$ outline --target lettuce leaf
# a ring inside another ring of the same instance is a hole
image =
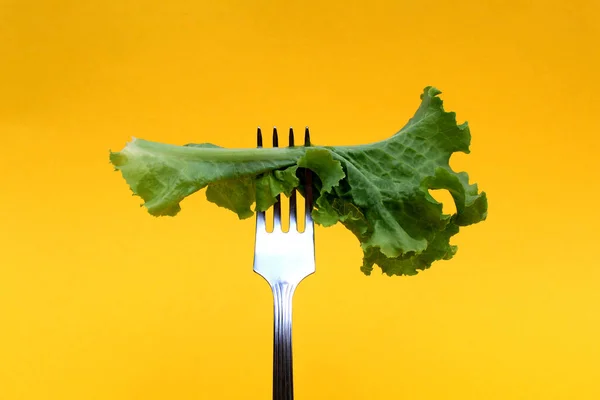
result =
[[[289,195],[294,187],[304,192],[303,169],[314,171],[315,222],[324,226],[341,223],[357,237],[364,253],[361,270],[368,276],[377,264],[386,275],[412,275],[431,266],[434,261],[451,259],[458,249],[450,243],[451,237],[459,232],[459,228],[485,220],[487,215],[487,194],[479,191],[476,184],[470,184],[466,172],[455,173],[448,164],[453,152],[469,153],[470,131],[467,122],[457,125],[454,112],[445,112],[437,88],[427,86],[421,96],[421,103],[415,114],[401,130],[386,140],[357,146],[316,146],[283,148],[227,149],[210,144],[191,144],[180,146],[153,142],[134,138],[121,152],[110,152],[110,162],[121,173],[135,195],[141,196],[149,213],[155,216],[175,216],[180,210],[180,201],[205,187],[207,200],[233,211],[242,219],[252,217],[257,210],[266,210],[275,203],[277,194]],[[455,203],[457,213],[450,215],[442,213],[442,205],[432,197],[428,190],[447,189]]]

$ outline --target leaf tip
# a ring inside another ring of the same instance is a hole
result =
[[[128,159],[126,155],[120,152],[110,152],[109,157],[109,161],[116,167],[118,167],[122,166],[127,163]]]
[[[433,86],[427,86],[424,90],[424,92],[422,96],[420,97],[422,98],[425,96],[429,97],[433,97],[437,96],[442,93],[439,89]]]

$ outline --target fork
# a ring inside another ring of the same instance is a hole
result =
[[[269,284],[272,290],[274,301],[274,336],[273,359],[273,400],[293,400],[292,325],[292,299],[296,288],[303,279],[315,272],[314,224],[311,216],[312,204],[312,176],[310,171],[305,169],[305,227],[303,232],[299,232],[298,228],[296,188],[290,195],[289,232],[283,232],[281,222],[281,197],[277,196],[276,202],[273,206],[274,226],[272,233],[267,233],[266,226],[265,211],[256,213],[256,232],[254,258],[254,271],[263,277]],[[277,129],[273,128],[273,147],[279,147]],[[262,137],[261,128],[257,129],[257,147],[262,147]],[[305,146],[310,145],[310,137],[309,128],[305,129]],[[294,131],[290,127],[289,136],[289,145],[294,146]]]

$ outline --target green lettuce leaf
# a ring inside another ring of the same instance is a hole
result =
[[[357,237],[364,252],[362,271],[368,275],[377,264],[386,275],[412,275],[431,266],[434,261],[451,259],[457,249],[450,242],[451,237],[459,232],[459,228],[485,220],[487,215],[487,199],[485,193],[479,191],[476,184],[470,184],[466,172],[453,172],[448,163],[453,152],[469,153],[470,131],[467,122],[457,125],[455,113],[444,111],[439,89],[427,86],[421,96],[421,104],[415,114],[401,130],[386,140],[357,146],[317,146],[280,148],[226,149],[210,144],[193,144],[178,146],[135,139],[119,152],[111,152],[110,161],[121,173],[135,195],[141,196],[149,213],[155,216],[175,216],[180,210],[180,201],[205,187],[207,200],[233,211],[242,219],[252,217],[255,211],[267,209],[275,203],[278,194],[289,195],[295,187],[304,192],[303,169],[309,169],[314,173],[313,190],[315,198],[313,216],[316,223],[328,227],[340,222]],[[447,189],[455,203],[457,213],[450,215],[442,213],[442,205],[431,196],[428,190]]]

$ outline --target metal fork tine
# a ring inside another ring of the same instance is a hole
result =
[[[258,213],[257,211],[256,226],[256,231],[258,232],[267,230],[266,224],[266,220],[265,211],[259,211]]]
[[[305,131],[304,146],[308,147],[312,144],[310,142],[310,137],[309,126],[305,127]]]
[[[273,147],[278,147],[278,136],[277,129],[275,126],[273,129]]]
[[[273,232],[280,231],[282,230],[281,222],[281,210],[280,195],[276,196],[276,201],[273,207],[274,213],[274,223]],[[278,147],[278,136],[277,129],[275,126],[273,129],[273,147]]]
[[[289,203],[290,220],[289,227],[289,232],[297,231],[297,198],[296,189],[293,189],[290,196]],[[290,127],[289,132],[289,146],[294,148],[294,137],[293,128]]]
[[[289,145],[290,147],[294,147],[294,134],[293,129],[291,126],[289,129]]]
[[[305,231],[312,231],[313,227],[312,215],[311,215],[313,204],[312,181],[312,173],[309,169],[305,169],[305,210]],[[310,146],[310,134],[309,129],[307,126],[305,129],[305,146]]]
[[[256,231],[258,232],[262,230],[262,231],[266,231],[266,224],[265,211],[257,211],[256,226]],[[258,127],[257,130],[257,148],[262,148],[262,132],[260,127]]]
[[[257,130],[257,146],[258,148],[262,148],[262,132],[260,127],[258,127]]]

